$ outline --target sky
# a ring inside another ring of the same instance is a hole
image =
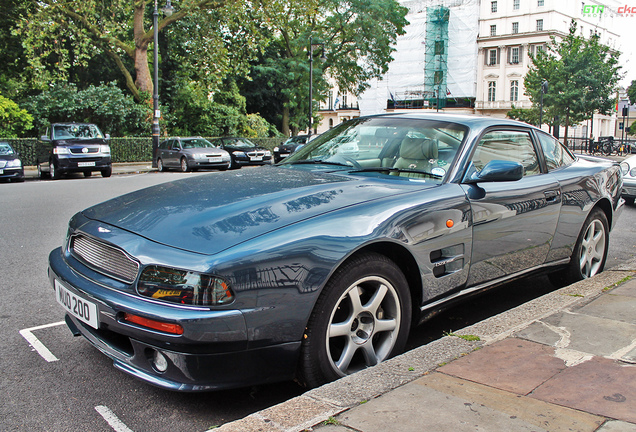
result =
[[[620,62],[622,67],[621,71],[625,76],[620,82],[621,86],[626,88],[630,85],[632,80],[636,80],[636,13],[629,16],[614,17],[615,30],[620,36],[619,48],[622,53],[620,57]],[[636,8],[636,1],[628,1],[627,4],[634,3]]]

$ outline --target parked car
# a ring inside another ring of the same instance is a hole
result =
[[[37,148],[36,163],[40,179],[47,176],[53,179],[58,179],[66,173],[81,172],[87,177],[91,176],[93,171],[99,171],[103,177],[110,177],[112,173],[112,165],[108,134],[103,134],[95,124],[83,123],[54,123],[49,126],[39,142]]]
[[[212,141],[214,145],[227,151],[231,157],[231,162],[230,169],[237,169],[247,165],[268,165],[272,163],[272,156],[271,151],[258,146],[246,138],[224,137]]]
[[[78,212],[70,221],[65,244],[49,255],[49,277],[73,334],[81,335],[113,360],[115,367],[142,380],[167,389],[183,391],[211,390],[294,379],[314,387],[381,362],[403,350],[410,328],[452,302],[522,276],[544,272],[559,285],[588,278],[602,271],[607,257],[610,232],[624,206],[620,168],[615,161],[575,155],[547,133],[523,123],[495,118],[416,113],[361,117],[339,125],[303,147],[280,164],[262,169],[192,177],[131,193]],[[356,144],[367,128],[373,128],[377,145]]]
[[[309,138],[309,135],[299,135],[288,138],[282,145],[275,147],[273,151],[274,159],[274,163],[277,163],[287,157],[295,151],[296,151],[298,147],[306,143]]]
[[[24,169],[19,155],[11,146],[8,142],[0,142],[0,180],[14,180],[20,182],[24,181]]]
[[[625,199],[626,203],[630,205],[634,205],[634,201],[636,197],[636,156],[632,156],[622,161],[620,165],[623,178],[623,186],[621,195]]]
[[[201,137],[174,137],[164,141],[160,144],[156,153],[156,165],[159,171],[164,171],[170,168],[176,168],[181,170],[182,172],[195,171],[201,168],[217,168],[221,170],[226,170],[230,164],[230,156],[228,152],[215,146],[207,140]]]

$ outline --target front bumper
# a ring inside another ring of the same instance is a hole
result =
[[[626,183],[624,179],[623,181],[623,185],[621,195],[624,199],[625,197],[629,198],[636,198],[636,182],[634,182]]]
[[[99,350],[113,360],[115,367],[146,382],[166,389],[180,391],[207,391],[288,380],[293,378],[298,357],[300,341],[275,344],[269,346],[249,349],[247,344],[248,332],[242,310],[212,310],[204,308],[189,308],[149,301],[128,292],[106,287],[83,276],[68,264],[59,247],[50,253],[49,260],[49,277],[53,287],[55,279],[74,294],[97,305],[98,325],[96,329],[67,314],[66,323],[74,334],[83,336]],[[171,335],[138,326],[123,320],[123,313],[134,313],[150,319],[179,323],[185,329],[182,336]],[[161,353],[167,360],[167,369],[159,372],[152,360],[155,352]]]
[[[0,179],[8,179],[23,180],[24,178],[24,171],[23,167],[19,167],[13,168],[14,167],[10,168],[4,168],[0,169]]]
[[[112,161],[110,156],[73,157],[72,155],[68,157],[58,157],[57,162],[57,167],[60,172],[76,172],[99,171],[107,169],[112,167]]]

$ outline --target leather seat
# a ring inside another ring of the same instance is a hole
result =
[[[425,138],[421,138],[405,137],[400,146],[399,157],[393,167],[401,169],[409,169],[430,172],[438,158],[438,148],[437,141]],[[426,177],[422,174],[396,171],[390,174],[406,177],[417,178]]]

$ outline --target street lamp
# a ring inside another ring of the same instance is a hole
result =
[[[541,85],[541,96],[540,105],[539,122],[539,126],[537,127],[541,128],[542,124],[543,106],[543,95],[547,93],[548,89],[548,82],[544,79]]]
[[[159,142],[160,132],[159,121],[160,115],[158,95],[158,13],[158,9],[157,0],[154,1],[153,21],[154,43],[154,55],[153,64],[154,68],[153,91],[153,120],[151,134],[152,132],[153,156],[153,164],[155,161],[155,157]],[[166,0],[166,6],[162,10],[167,17],[172,16],[174,9],[171,4],[171,0]]]
[[[313,40],[310,36],[309,53],[309,68],[310,72],[309,89],[309,130],[308,134],[310,138],[312,134],[313,118],[313,51],[314,47],[321,47],[322,49],[320,60],[323,64],[326,60],[326,57],[324,51],[324,43],[313,43]]]

